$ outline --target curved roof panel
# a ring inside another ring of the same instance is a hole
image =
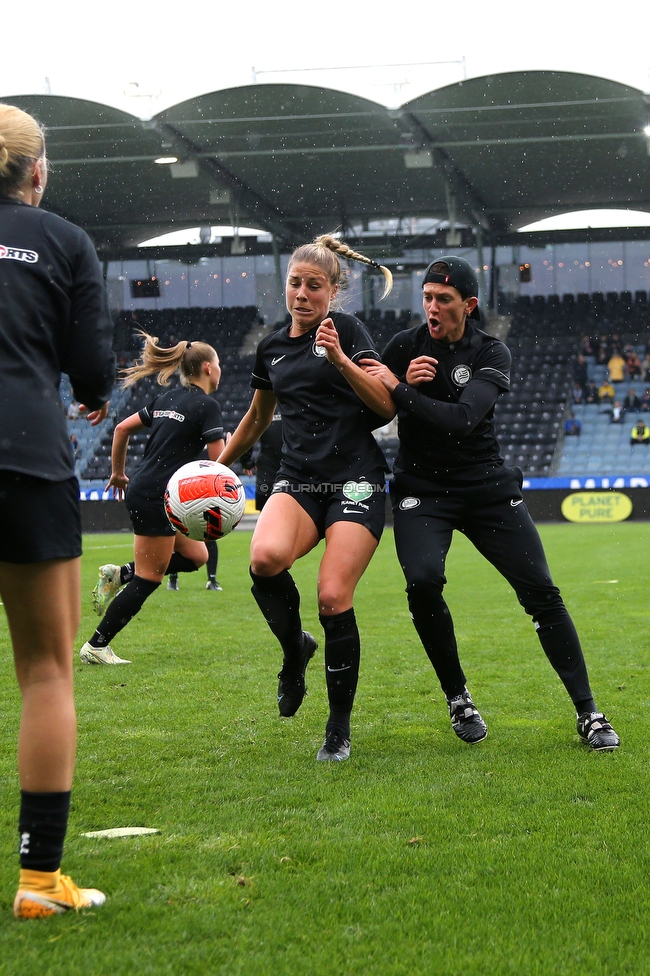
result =
[[[439,166],[445,168],[480,199],[468,202],[484,208],[494,229],[511,229],[558,211],[588,207],[647,207],[650,201],[648,141],[642,132],[650,117],[647,101],[642,92],[602,78],[562,72],[534,72],[493,75],[464,82],[422,96],[401,108],[439,158]]]
[[[422,216],[483,226],[484,240],[493,240],[533,220],[567,210],[613,207],[650,209],[650,160],[644,128],[650,120],[650,107],[641,91],[605,79],[566,72],[512,72],[476,78],[428,93],[394,110],[349,93],[302,85],[253,85],[206,94],[169,108],[148,121],[91,101],[47,95],[28,95],[6,99],[36,115],[45,125],[52,170],[45,205],[88,229],[100,249],[125,249],[146,237],[189,226],[239,223],[272,231],[283,245],[292,245],[323,231],[380,218]],[[154,165],[160,155],[177,155],[178,165]]]

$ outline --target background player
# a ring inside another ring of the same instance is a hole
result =
[[[111,350],[113,326],[108,313],[101,270],[90,240],[82,230],[53,214],[37,210],[48,179],[44,139],[39,123],[14,106],[0,105],[0,240],[3,244],[0,270],[0,494],[5,517],[0,538],[0,594],[8,621],[23,707],[17,757],[21,791],[19,822],[21,872],[13,909],[16,917],[35,918],[103,904],[106,896],[95,889],[81,889],[59,871],[68,819],[76,744],[76,723],[72,672],[73,644],[79,623],[81,531],[78,484],[59,391],[62,370],[69,375],[75,398],[91,410],[87,417],[94,426],[105,418],[114,378],[114,360]]]
[[[81,661],[92,664],[124,664],[129,662],[116,656],[109,643],[138,612],[146,600],[159,586],[166,572],[193,572],[206,563],[207,551],[205,543],[187,539],[171,527],[164,509],[164,490],[171,474],[184,464],[195,459],[206,443],[210,459],[215,460],[225,445],[220,406],[210,395],[218,388],[221,372],[217,352],[207,343],[182,341],[170,348],[158,347],[156,339],[143,332],[145,342],[141,362],[125,370],[125,387],[141,378],[157,372],[160,385],[167,385],[175,371],[180,371],[181,386],[159,395],[151,403],[116,426],[112,445],[112,473],[106,489],[113,487],[119,499],[124,496],[134,530],[134,562],[121,567],[109,564],[101,568],[95,595],[96,609],[101,612],[108,607],[96,631],[80,650]],[[130,434],[146,428],[151,431],[140,466],[131,483],[124,472]]]
[[[256,480],[255,489],[255,506],[258,512],[262,510],[271,492],[277,472],[280,466],[282,453],[282,432],[281,415],[279,411],[275,411],[271,422],[259,440],[259,451],[254,459],[253,449],[249,450],[241,459],[245,474],[250,474],[254,471]]]
[[[317,645],[313,637],[302,629],[299,594],[289,570],[296,559],[313,549],[324,536],[325,548],[318,575],[318,606],[325,637],[325,663],[330,713],[318,759],[340,761],[350,757],[350,717],[358,678],[360,645],[353,605],[354,591],[375,550],[383,529],[385,508],[385,461],[371,433],[394,415],[394,407],[382,383],[357,365],[359,359],[377,355],[365,327],[352,316],[330,310],[341,283],[342,269],[337,255],[380,267],[327,234],[293,252],[286,279],[286,298],[291,324],[266,336],[259,344],[251,384],[255,390],[251,406],[219,460],[228,465],[245,453],[270,425],[278,404],[282,418],[283,436],[282,459],[273,490],[260,515],[251,544],[252,593],[283,651],[283,665],[279,674],[278,703],[281,716],[291,716],[299,709],[305,693],[305,669]],[[384,268],[388,292],[392,278]]]
[[[487,727],[467,690],[458,654],[452,619],[442,595],[445,579],[445,562],[454,529],[460,530],[511,584],[526,612],[530,614],[544,651],[568,691],[576,709],[578,735],[595,750],[611,750],[619,747],[619,738],[593,700],[579,638],[557,588],[552,581],[539,535],[522,499],[522,472],[505,466],[494,434],[493,409],[498,396],[509,389],[510,353],[504,344],[478,329],[478,280],[467,260],[448,255],[429,265],[424,275],[423,298],[426,323],[393,337],[383,355],[384,365],[366,360],[367,372],[381,379],[398,407],[400,444],[391,487],[397,552],[406,579],[409,608],[417,630],[447,698],[453,728],[460,738],[473,744],[487,737]]]

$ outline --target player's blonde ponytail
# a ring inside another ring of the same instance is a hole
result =
[[[202,364],[213,360],[217,354],[214,348],[207,343],[182,340],[174,346],[166,348],[158,345],[158,337],[149,335],[146,331],[140,329],[139,334],[145,341],[140,361],[122,371],[124,387],[131,386],[144,377],[157,373],[157,382],[162,386],[168,386],[172,376],[178,369],[182,385],[188,387],[200,374]]]
[[[312,243],[300,246],[292,253],[289,268],[295,263],[301,262],[314,264],[323,270],[332,286],[337,286],[341,284],[342,273],[341,264],[339,258],[361,262],[381,271],[384,277],[384,288],[380,300],[384,299],[392,290],[393,280],[390,270],[372,259],[353,250],[342,241],[330,234],[325,234],[317,237]]]
[[[314,241],[314,245],[320,246],[333,252],[339,256],[348,260],[358,261],[381,271],[384,277],[384,288],[379,300],[383,300],[392,291],[393,281],[392,274],[388,268],[379,264],[378,262],[362,254],[353,250],[342,241],[331,235],[326,234],[318,236]]]

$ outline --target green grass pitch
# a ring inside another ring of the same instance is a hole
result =
[[[582,637],[596,699],[623,739],[618,754],[593,754],[577,740],[573,710],[511,589],[458,535],[449,556],[447,591],[470,689],[490,728],[488,740],[472,749],[459,741],[450,728],[444,698],[410,622],[390,531],[357,589],[356,610],[362,636],[362,669],[353,720],[352,757],[345,764],[316,764],[327,712],[321,646],[308,671],[309,693],[297,717],[281,721],[275,701],[279,655],[248,590],[248,531],[237,531],[220,545],[219,593],[205,591],[205,572],[181,576],[179,593],[161,588],[112,646],[133,664],[121,668],[75,665],[80,735],[76,779],[64,867],[80,883],[104,888],[109,898],[103,909],[37,922],[16,922],[10,913],[18,874],[15,752],[19,707],[4,617],[0,618],[1,807],[0,972],[3,976],[213,976],[342,976],[566,974],[650,974],[648,956],[650,857],[647,844],[650,682],[647,572],[650,524],[629,522],[614,526],[542,525],[550,566]],[[130,558],[130,536],[93,536],[84,540],[84,613],[76,650],[95,628],[90,599],[98,564]],[[323,642],[314,604],[318,550],[295,565],[306,626]],[[82,832],[120,826],[158,827],[158,835],[110,840],[86,839]]]

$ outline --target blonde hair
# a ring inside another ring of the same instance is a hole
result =
[[[45,157],[44,130],[33,117],[15,106],[0,103],[0,193],[12,193],[19,189],[30,178],[30,170],[36,161]]]
[[[372,259],[352,250],[349,246],[332,235],[325,234],[316,237],[312,243],[303,245],[293,251],[289,264],[289,270],[294,263],[301,262],[313,264],[319,267],[326,274],[331,286],[337,286],[341,284],[342,270],[339,257],[364,263],[381,271],[385,279],[383,292],[379,300],[383,299],[392,291],[393,279],[390,270]]]
[[[183,340],[171,347],[166,348],[158,345],[158,337],[149,335],[146,331],[140,329],[139,334],[145,341],[140,361],[122,371],[124,387],[131,386],[144,377],[157,373],[157,382],[162,386],[168,386],[172,376],[178,370],[180,374],[182,386],[189,387],[194,379],[199,377],[203,363],[212,361],[217,355],[216,350],[208,344],[200,341],[190,342]]]

